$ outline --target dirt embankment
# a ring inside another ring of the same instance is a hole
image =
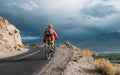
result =
[[[73,54],[73,52],[69,50],[65,50],[63,49],[57,48],[55,55],[56,56],[52,58],[49,62],[49,64],[48,62],[42,70],[38,70],[37,75],[62,75],[63,71],[64,71],[65,67],[69,61],[70,61]]]
[[[38,75],[100,75],[96,73],[94,68],[94,64],[95,64],[93,59],[87,57],[83,55],[78,51],[81,49],[76,49],[75,47],[71,45],[69,47],[68,45],[66,46],[65,44],[61,46],[58,47],[60,48],[57,48],[57,50],[55,54],[55,58],[54,56],[45,66],[42,70],[39,70],[35,73]]]

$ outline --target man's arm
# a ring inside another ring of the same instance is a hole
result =
[[[54,29],[53,34],[55,37],[55,39],[58,39],[58,35],[55,31]]]

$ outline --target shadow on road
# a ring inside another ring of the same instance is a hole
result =
[[[36,48],[38,49],[34,48],[31,48],[31,49],[24,53],[14,56],[0,59],[0,63],[3,62],[13,62],[25,60],[42,60],[43,52],[44,48],[38,48],[40,49]]]
[[[49,60],[42,60],[43,52],[41,52],[45,49],[43,48],[37,49],[31,48],[28,52],[21,54],[15,56],[2,59],[0,59],[0,75],[32,75],[36,70],[41,68],[46,64],[47,64]]]

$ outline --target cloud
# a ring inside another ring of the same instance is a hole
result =
[[[116,11],[114,7],[115,6],[109,5],[96,5],[96,6],[85,8],[85,10],[83,12],[84,14],[89,15],[95,17],[105,17],[109,15],[117,13],[116,12]]]
[[[28,11],[32,11],[40,7],[38,5],[35,1],[31,0],[27,1],[24,1],[20,0],[22,1],[18,0],[18,1],[13,0],[9,0],[9,1],[4,3],[5,5],[13,8],[18,7],[16,8],[21,8]]]
[[[30,41],[33,45],[34,42],[42,43],[42,38],[40,37],[26,36],[24,37],[22,37],[23,44],[24,43],[25,43],[29,42],[30,44]],[[31,42],[31,41],[32,41],[33,42]]]
[[[24,9],[29,11],[33,11],[33,10],[38,8],[39,7],[35,2],[31,0],[31,1],[24,3],[19,4],[18,6]]]
[[[21,31],[22,38],[23,37],[29,36],[34,37],[42,37],[44,32],[44,30],[47,26],[47,25],[51,23],[54,25],[55,29],[58,33],[60,37],[60,38],[65,39],[78,39],[87,38],[104,33],[108,32],[119,31],[120,29],[120,20],[119,22],[120,16],[120,1],[118,0],[56,0],[27,0],[29,1],[23,0],[1,0],[0,3],[0,7],[3,7],[1,8],[0,9],[0,15],[4,17],[10,21],[12,23],[18,27]]]
[[[27,36],[26,37],[22,37],[22,40],[32,40],[39,39],[41,37],[37,37]]]

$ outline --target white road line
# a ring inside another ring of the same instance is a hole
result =
[[[20,58],[17,59],[22,59],[36,54],[41,51],[39,50],[37,51],[36,51],[30,54],[28,54]]]

